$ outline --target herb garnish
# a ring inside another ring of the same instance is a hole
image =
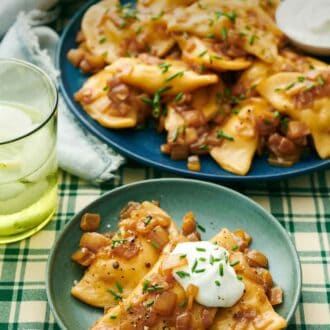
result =
[[[113,239],[112,241],[111,248],[115,248],[116,245],[119,244],[127,242],[127,240],[125,239]]]
[[[116,284],[115,282],[117,288],[120,294],[121,293],[123,292],[123,288],[121,284],[117,281],[116,280]]]
[[[147,215],[143,221],[146,227],[150,222],[151,222],[152,218],[151,214],[150,216],[149,214],[148,217]]]
[[[184,71],[180,71],[172,75],[166,79],[165,78],[165,82],[169,82],[178,77],[182,77],[184,75]]]
[[[235,266],[239,264],[240,262],[241,261],[237,260],[234,262],[230,263],[230,266],[234,267]]]
[[[206,252],[206,249],[204,248],[197,247],[196,250],[200,252]]]
[[[108,289],[108,292],[112,294],[115,300],[122,300],[122,297],[113,290],[112,289]]]
[[[217,133],[217,138],[220,139],[225,139],[230,141],[234,141],[234,137],[230,136],[226,134],[221,130],[218,130]]]
[[[159,245],[154,241],[150,241],[150,243],[155,249],[159,249]]]
[[[223,263],[220,263],[219,266],[219,272],[220,276],[223,276],[224,272],[223,265]]]
[[[177,271],[176,274],[182,279],[186,277],[190,277],[190,274],[184,271]]]
[[[203,232],[207,231],[206,230],[202,225],[197,222],[197,228]]]
[[[172,65],[168,63],[161,63],[160,65],[159,63],[159,68],[161,68],[162,72],[162,74],[166,73],[168,70]]]
[[[185,93],[182,92],[178,93],[174,99],[174,100],[177,104],[182,98],[184,94]]]

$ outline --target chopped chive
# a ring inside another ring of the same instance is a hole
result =
[[[149,307],[153,305],[154,304],[154,300],[150,300],[152,301],[145,302],[144,305],[145,307]]]
[[[102,44],[106,42],[107,40],[107,38],[105,37],[103,37],[99,39],[99,43]]]
[[[243,37],[247,36],[247,33],[245,32],[239,32],[239,34],[242,38]]]
[[[273,115],[275,119],[276,118],[279,118],[280,116],[280,112],[279,111],[275,111]]]
[[[315,89],[315,84],[312,84],[308,86],[303,90],[305,91],[309,91],[313,89],[314,87]]]
[[[154,284],[156,285],[153,285],[149,287],[147,287],[146,291],[151,292],[153,292],[164,289],[164,287],[160,285]]]
[[[125,239],[114,239],[113,238],[111,247],[113,248],[117,245],[116,244],[124,243],[128,241]]]
[[[159,63],[159,68],[161,68],[162,72],[162,74],[166,73],[168,70],[172,65],[173,64],[165,63],[161,63],[160,65]]]
[[[206,249],[204,248],[197,247],[196,250],[202,252],[206,252]]]
[[[190,274],[184,271],[177,271],[176,274],[182,279],[186,277],[190,277]]]
[[[288,124],[289,120],[287,117],[283,117],[285,118],[282,118],[281,123],[281,127],[283,130],[283,131],[287,132],[288,128]]]
[[[199,260],[203,262],[206,262],[206,258],[202,257],[200,257]]]
[[[203,57],[206,53],[207,55],[208,50],[206,50],[202,51],[202,52],[198,54],[198,57]]]
[[[256,37],[257,36],[253,34],[253,35],[250,36],[249,43],[251,45],[253,45],[255,41]]]
[[[135,31],[136,35],[139,35],[142,31],[143,30],[143,26],[141,24]]]
[[[152,216],[148,215],[149,216],[145,217],[143,221],[146,227],[151,221],[152,219]]]
[[[182,255],[181,254],[179,258],[182,259],[186,258],[186,254]]]
[[[200,273],[205,272],[205,269],[199,269],[194,271],[196,272],[194,273]]]
[[[297,79],[298,82],[304,82],[306,78],[303,76],[299,76]]]
[[[198,263],[197,258],[194,263],[192,268],[192,272],[196,272],[195,271],[198,265]]]
[[[110,315],[110,319],[116,319],[118,317],[115,315]]]
[[[159,250],[159,245],[154,241],[150,241],[150,243],[155,249]]]
[[[233,246],[231,250],[234,251],[236,251],[240,248],[236,245],[234,246]]]
[[[220,139],[225,139],[230,141],[234,141],[234,137],[232,137],[228,135],[225,134],[222,130],[218,130],[217,133],[217,138]]]
[[[200,66],[200,73],[204,73],[205,71],[205,65],[203,62]]]
[[[122,297],[113,290],[112,289],[108,289],[108,292],[113,295],[114,299],[117,300],[122,300]]]
[[[216,19],[218,19],[222,16],[222,12],[218,11],[216,11],[215,14]]]
[[[182,98],[184,94],[185,93],[181,92],[177,94],[174,100],[176,103],[180,101]]]
[[[179,71],[181,72],[178,72],[172,75],[166,79],[165,78],[165,82],[169,82],[178,77],[182,77],[184,75],[184,71]]]
[[[239,264],[240,262],[241,261],[237,260],[234,262],[230,263],[230,266],[234,267],[235,266]]]
[[[206,230],[202,225],[197,222],[197,228],[203,232],[206,232]]]
[[[148,280],[144,280],[143,285],[142,283],[143,291],[144,292],[146,292],[148,287],[149,287],[150,281]]]
[[[202,146],[201,144],[198,148],[198,149],[203,150],[209,150],[209,146],[204,144]]]
[[[209,23],[208,24],[210,27],[214,25],[214,19],[209,19]]]
[[[244,279],[241,277],[243,276],[238,275],[237,274],[237,279],[240,280]]]
[[[185,300],[180,303],[180,307],[182,307],[183,308],[187,306],[187,300]]]
[[[105,86],[104,86],[102,90],[104,91],[108,91],[110,87],[107,85]]]
[[[285,87],[284,90],[288,90],[295,86],[295,82],[294,82],[290,84]]]
[[[219,266],[219,272],[220,276],[223,276],[224,272],[223,263],[220,263]]]
[[[174,132],[172,138],[172,142],[176,142],[178,137],[179,131],[178,127],[177,127]]]
[[[123,288],[121,284],[117,281],[116,280],[116,284],[115,282],[117,288],[119,292],[119,293],[123,293]]]
[[[213,33],[208,33],[206,36],[206,38],[212,39],[215,38],[215,34]]]
[[[151,17],[151,21],[152,20],[154,21],[159,19],[164,15],[164,11],[163,10],[156,16]]]
[[[230,111],[234,114],[238,114],[239,113],[239,109],[235,108]]]
[[[216,287],[217,285],[219,287],[221,284],[219,280],[215,280]]]
[[[227,87],[225,87],[224,90],[224,96],[226,97],[230,97],[231,95],[231,89]]]
[[[151,99],[144,97],[139,98],[145,103],[148,105],[153,106],[153,101]]]
[[[223,40],[226,40],[228,35],[228,31],[226,27],[222,27],[221,30],[221,35]]]
[[[235,11],[231,12],[233,13],[224,13],[222,14],[230,20],[230,21],[234,22],[236,18],[237,15]]]
[[[318,82],[322,87],[325,83],[324,79],[320,76],[318,76],[317,79]]]
[[[214,256],[212,255],[210,255],[210,260],[209,261],[212,266],[214,263]]]

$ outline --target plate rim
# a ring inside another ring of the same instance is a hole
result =
[[[71,98],[64,85],[62,74],[60,74],[59,81],[60,90],[66,104],[74,116],[82,125],[85,128],[104,142],[112,147],[121,154],[136,161],[141,164],[154,167],[158,169],[187,177],[198,179],[204,179],[225,182],[254,182],[261,179],[267,181],[273,181],[293,177],[328,168],[330,168],[330,159],[319,159],[320,163],[314,164],[304,168],[291,169],[289,172],[283,173],[255,174],[251,176],[249,174],[242,176],[227,172],[228,175],[189,171],[188,169],[177,168],[174,164],[172,165],[163,164],[155,160],[146,158],[136,153],[121,146],[110,138],[106,137],[99,129],[86,119],[76,105],[72,102]],[[99,0],[90,0],[81,7],[73,16],[64,28],[58,44],[56,50],[55,64],[57,69],[61,72],[61,57],[64,44],[71,29],[76,22],[90,6],[97,2]]]
[[[46,289],[47,301],[57,323],[61,329],[67,329],[64,325],[57,312],[53,303],[50,285],[52,276],[50,271],[53,266],[53,261],[59,248],[58,244],[64,235],[72,229],[78,220],[72,220],[77,219],[90,208],[96,206],[109,198],[114,194],[119,194],[125,192],[125,190],[134,188],[142,185],[156,185],[162,182],[175,184],[186,183],[184,184],[200,185],[221,191],[226,194],[242,199],[249,203],[260,212],[269,221],[286,237],[288,244],[294,255],[293,265],[296,270],[297,280],[297,289],[294,296],[290,310],[286,318],[287,322],[290,322],[298,306],[301,294],[302,286],[302,271],[301,264],[298,252],[290,234],[273,215],[252,199],[243,194],[225,186],[209,182],[194,179],[178,178],[161,178],[157,179],[151,179],[139,181],[117,187],[107,192],[100,196],[73,215],[60,231],[50,250],[46,268],[46,279],[45,283]]]

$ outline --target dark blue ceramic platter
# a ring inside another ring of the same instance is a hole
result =
[[[91,1],[81,8],[72,19],[64,31],[58,48],[57,57],[57,65],[61,73],[60,88],[63,96],[70,109],[82,125],[112,147],[122,154],[141,163],[178,174],[208,180],[239,182],[262,180],[275,180],[306,173],[328,167],[330,167],[330,160],[321,160],[314,151],[292,167],[285,168],[281,167],[275,167],[268,164],[266,157],[256,157],[253,162],[253,166],[247,176],[240,176],[224,171],[208,156],[202,157],[202,168],[200,172],[192,172],[186,169],[186,161],[174,161],[160,152],[160,145],[165,142],[165,135],[157,133],[155,129],[151,127],[141,130],[130,129],[117,131],[104,128],[91,118],[73,98],[74,93],[79,89],[88,77],[83,74],[68,61],[66,57],[67,52],[72,48],[76,47],[75,38],[77,33],[80,28],[81,20],[88,7],[97,1]]]

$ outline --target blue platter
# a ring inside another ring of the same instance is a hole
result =
[[[61,73],[60,88],[62,94],[67,104],[72,112],[81,123],[85,127],[122,154],[141,163],[178,174],[197,178],[216,181],[239,182],[243,182],[261,180],[275,180],[280,179],[330,167],[330,160],[321,160],[314,151],[292,167],[285,168],[283,167],[275,167],[268,164],[266,157],[255,157],[252,167],[247,176],[240,176],[224,171],[208,156],[202,157],[202,167],[200,172],[193,172],[186,169],[186,161],[174,161],[160,152],[160,145],[165,142],[165,135],[157,133],[155,129],[151,127],[142,130],[130,129],[117,131],[104,128],[91,118],[73,98],[74,93],[79,89],[88,77],[82,73],[67,60],[66,55],[69,50],[76,47],[75,37],[80,28],[81,20],[86,10],[97,1],[93,0],[84,5],[74,16],[67,26],[62,35],[57,52],[57,66]]]

